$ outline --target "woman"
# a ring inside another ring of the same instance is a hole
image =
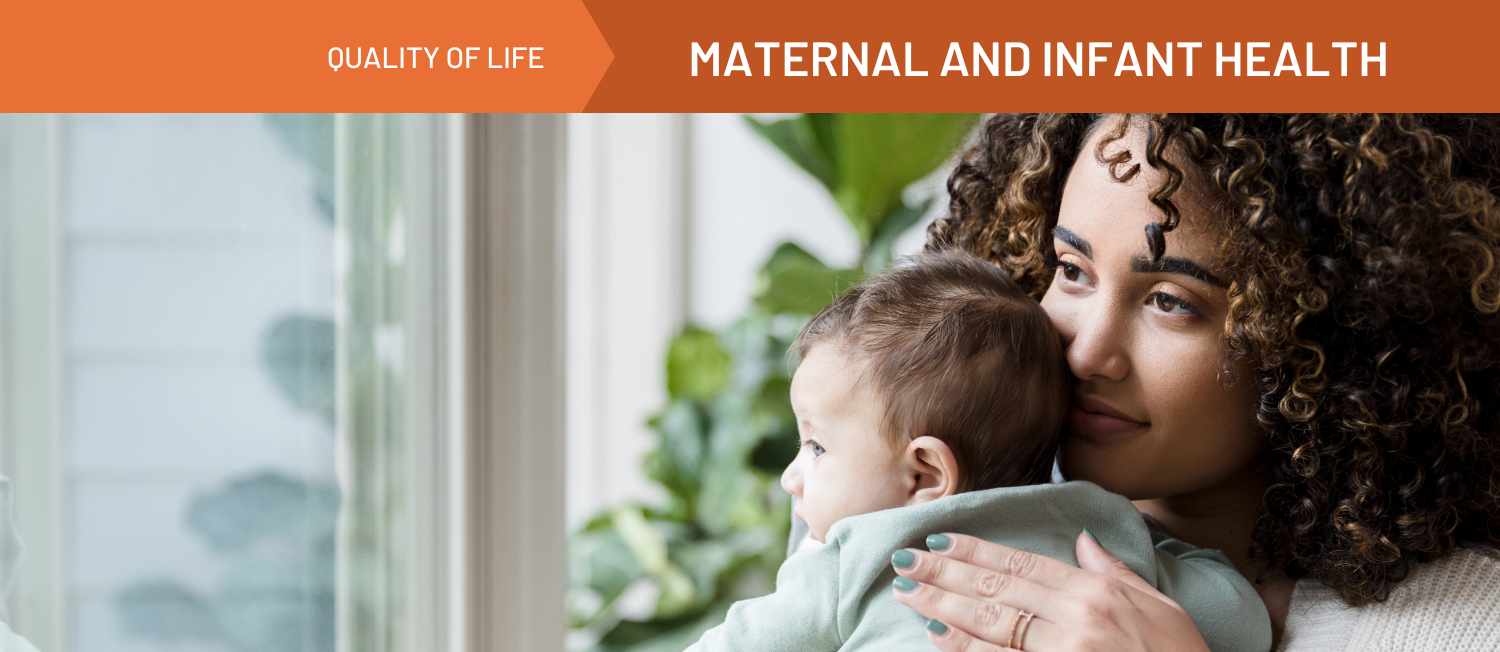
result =
[[[1040,301],[1065,337],[1076,386],[1068,436],[1060,455],[1062,473],[1122,493],[1178,540],[1225,551],[1258,587],[1283,650],[1444,649],[1500,650],[1500,563],[1492,552],[1500,539],[1500,260],[1500,120],[1488,116],[1117,116],[994,116],[950,178],[951,210],[929,232],[929,247],[961,246],[1005,268]],[[934,620],[932,640],[943,650],[1158,650],[1206,650],[1191,618],[1080,535],[1077,567],[952,534],[900,573],[920,584],[897,599]]]

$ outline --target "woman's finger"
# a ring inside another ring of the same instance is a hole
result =
[[[1070,603],[1064,594],[1022,577],[976,566],[928,552],[911,551],[913,560],[907,566],[895,568],[897,573],[919,583],[932,586],[940,590],[982,601],[1007,605],[1054,619],[1059,615],[1061,606]]]
[[[910,591],[893,588],[896,599],[929,619],[933,619],[952,630],[961,630],[958,643],[938,644],[943,650],[997,650],[1012,639],[1013,633],[1018,635],[1018,642],[1026,652],[1044,652],[1063,649],[1062,640],[1064,633],[1051,622],[1039,617],[1024,618],[1018,609],[1004,604],[979,600],[944,591],[935,587],[918,584]],[[950,639],[950,634],[944,633],[932,638]],[[963,646],[980,644],[990,646],[973,648]]]
[[[932,631],[937,628],[929,623],[928,638],[938,649],[944,652],[1009,652],[1009,649],[980,640],[959,629],[943,626],[945,630],[941,635]]]
[[[1147,595],[1160,599],[1175,608],[1180,609],[1180,606],[1147,582],[1133,571],[1124,563],[1112,555],[1087,533],[1079,534],[1075,551],[1081,569],[1089,571],[1118,580],[1130,587]]]
[[[1097,575],[1052,558],[1019,550],[966,535],[944,533],[939,536],[948,540],[949,546],[931,550],[935,555],[1006,575],[1022,578],[1055,590],[1069,591],[1080,587],[1080,583],[1094,582],[1098,579]]]

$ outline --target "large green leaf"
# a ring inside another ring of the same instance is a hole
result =
[[[330,424],[334,422],[335,382],[335,348],[336,330],[333,319],[294,314],[280,317],[267,333],[262,346],[263,360],[277,386],[294,407],[321,417]]]
[[[675,503],[668,511],[682,518],[688,518],[693,512],[701,484],[706,434],[705,417],[696,402],[689,399],[678,399],[670,403],[665,411],[648,422],[660,436],[661,445],[646,456],[645,469],[647,476],[665,486]]]
[[[668,555],[668,541],[662,531],[649,522],[639,508],[622,508],[615,511],[612,520],[615,530],[633,554],[638,564],[649,573],[660,591],[657,603],[656,612],[659,617],[670,618],[683,614],[694,606],[696,594],[694,582]]]
[[[945,162],[975,122],[977,114],[840,114],[834,125],[840,152],[835,199],[856,231],[862,244],[871,243],[886,221],[903,207],[902,191],[913,182],[930,174]]]
[[[896,238],[920,220],[931,207],[933,200],[929,198],[916,206],[903,206],[886,220],[867,249],[863,263],[866,271],[872,274],[884,269],[892,262],[894,256],[893,252]]]
[[[778,373],[773,361],[785,355],[785,344],[778,340],[774,331],[775,317],[761,313],[743,317],[721,331],[720,341],[733,360],[732,387],[740,391],[754,391],[769,377]]]
[[[187,513],[187,524],[200,534],[215,551],[232,552],[246,549],[267,538],[285,541],[318,541],[331,536],[341,500],[336,486],[288,476],[274,471],[264,471],[248,477],[235,479],[218,489],[194,496]]]
[[[787,313],[816,314],[842,292],[863,278],[863,271],[856,269],[833,269],[794,243],[788,242],[777,247],[757,278],[754,299],[757,306],[768,313]]]
[[[709,452],[696,516],[701,524],[711,535],[722,536],[732,531],[751,499],[746,493],[744,484],[749,455],[763,436],[749,419],[752,396],[742,391],[731,391],[720,397],[711,408],[713,425],[709,438]]]
[[[800,440],[796,422],[789,400],[790,380],[784,377],[774,377],[767,380],[756,397],[752,409],[752,419],[760,425],[765,434],[751,454],[751,464],[762,471],[779,476],[796,456]]]
[[[698,640],[705,631],[723,622],[732,600],[722,600],[703,613],[686,615],[672,619],[659,619],[648,622],[623,621],[601,640],[597,650],[604,652],[679,652]]]
[[[718,337],[712,332],[688,326],[669,346],[667,365],[667,381],[669,394],[674,398],[685,397],[701,400],[709,399],[718,393],[728,381],[731,360],[718,343]]]
[[[836,174],[839,156],[837,142],[834,137],[834,114],[801,114],[796,117],[766,123],[747,115],[744,119],[756,132],[770,142],[797,165],[812,175],[831,192],[835,190],[837,182]]]
[[[828,189],[856,232],[863,249],[868,248],[882,232],[883,225],[905,207],[901,194],[908,185],[931,174],[947,160],[977,120],[977,114],[803,114],[796,117],[765,123],[746,116],[747,124]]]
[[[693,580],[699,596],[711,598],[719,593],[721,581],[726,572],[737,564],[743,563],[745,559],[732,539],[711,539],[702,541],[689,542],[677,547],[673,551],[674,558]]]
[[[280,136],[284,144],[309,165],[313,174],[312,192],[314,203],[319,208],[319,216],[327,227],[333,225],[334,215],[335,135],[335,115],[326,114],[266,114],[265,118],[274,132]]]
[[[616,599],[631,583],[645,576],[646,572],[624,539],[611,525],[593,532],[585,532],[574,536],[569,545],[569,568],[570,586],[591,589],[600,595],[604,606]]]
[[[171,644],[197,639],[213,641],[223,637],[213,604],[190,589],[169,581],[149,581],[125,587],[117,597],[115,603],[122,629],[129,634],[150,638]]]

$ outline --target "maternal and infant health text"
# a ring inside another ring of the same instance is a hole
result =
[[[1280,77],[1387,76],[1386,42],[1339,41],[1325,43],[1215,42],[1210,53],[1203,42],[1148,42],[1138,47],[1134,42],[1041,42],[972,42],[971,49],[950,41],[940,69],[934,68],[935,57],[925,64],[915,63],[912,42],[894,43],[804,42],[729,42],[691,43],[690,76],[756,77],[857,76],[927,77],[935,71],[937,76],[1090,76],[1194,76],[1211,67],[1215,76]],[[1040,61],[1033,63],[1033,53],[1039,51]]]

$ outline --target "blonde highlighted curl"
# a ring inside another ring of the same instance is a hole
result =
[[[1225,363],[1250,363],[1263,389],[1253,417],[1265,433],[1275,480],[1266,491],[1251,553],[1273,570],[1318,578],[1354,606],[1384,600],[1416,561],[1429,561],[1462,546],[1494,549],[1500,542],[1500,265],[1500,117],[1452,115],[1165,115],[1114,121],[1088,114],[996,115],[985,124],[949,179],[950,213],[929,227],[929,248],[961,247],[1002,267],[1034,298],[1041,298],[1054,274],[1047,268],[1064,182],[1091,129],[1113,123],[1115,141],[1133,124],[1147,129],[1146,163],[1166,173],[1150,197],[1163,216],[1143,233],[1143,244],[1157,257],[1181,216],[1171,198],[1185,178],[1165,153],[1202,171],[1214,194],[1212,219],[1225,221],[1224,264],[1230,280]],[[1115,179],[1128,179],[1140,170],[1126,153],[1104,160],[1102,146],[1091,155],[1108,164]]]

